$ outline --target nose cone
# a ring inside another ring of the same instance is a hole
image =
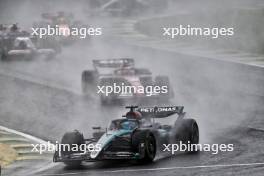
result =
[[[97,144],[101,146],[99,150],[91,152],[90,157],[93,159],[95,159],[101,152],[115,137],[116,136],[120,136],[128,133],[128,131],[126,130],[118,130],[114,131],[109,131],[102,136],[97,143]]]

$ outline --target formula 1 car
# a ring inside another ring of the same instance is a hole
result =
[[[51,39],[39,39],[36,37],[25,31],[21,31],[14,23],[11,28],[0,35],[0,59],[4,60],[19,59],[31,59],[36,57],[37,56],[43,56],[49,58],[53,58],[56,54],[60,52],[60,45],[55,41]]]
[[[67,13],[63,11],[60,11],[56,13],[42,13],[41,16],[43,19],[50,20],[50,23],[55,24],[60,23],[60,21],[66,21],[68,23],[72,23],[70,22],[74,19],[74,15],[71,13]]]
[[[2,48],[0,52],[0,58],[3,60],[22,59],[32,59],[38,56],[43,56],[48,58],[52,58],[54,57],[56,52],[52,49],[37,49],[33,42],[32,41],[29,37],[17,37],[14,41],[11,46],[5,45],[5,43],[1,44],[4,45],[0,48]]]
[[[85,147],[85,152],[78,150],[57,150],[54,154],[53,162],[63,162],[67,165],[74,167],[79,166],[82,161],[86,161],[119,160],[132,160],[137,161],[141,164],[151,162],[155,159],[156,153],[164,151],[162,146],[173,143],[174,144],[181,142],[187,144],[199,144],[199,130],[197,122],[193,119],[184,119],[185,114],[183,106],[157,107],[145,107],[129,106],[129,111],[123,116],[124,118],[112,120],[108,128],[103,132],[101,131],[93,133],[93,137],[88,139],[84,139],[83,134],[76,130],[72,132],[65,133],[62,138],[61,143],[66,146],[73,146],[75,143],[77,146],[94,144],[96,146],[101,146],[96,150],[92,151]],[[165,125],[155,122],[159,119],[168,117],[176,115],[174,125]],[[94,127],[94,129],[100,129],[100,127]],[[191,152],[186,150],[185,152]]]
[[[82,76],[82,88],[84,95],[96,89],[99,94],[101,102],[104,105],[115,103],[129,103],[137,103],[146,101],[151,100],[151,101],[156,100],[162,102],[168,102],[171,97],[172,99],[174,95],[168,76],[156,76],[154,80],[152,74],[148,69],[142,68],[135,68],[134,59],[128,58],[122,58],[118,59],[98,60],[93,60],[94,70],[87,70],[83,71]],[[98,91],[100,88],[104,88],[106,92]],[[114,90],[109,93],[109,89]]]
[[[33,26],[36,27],[40,28],[41,27],[47,28],[48,26],[48,25],[53,28],[57,28],[57,29],[61,35],[57,36],[56,37],[58,41],[62,44],[69,44],[71,43],[76,39],[72,36],[71,36],[70,32],[72,27],[79,28],[83,26],[82,24],[81,26],[81,21],[74,20],[74,15],[71,13],[69,13],[62,11],[55,13],[43,13],[41,14],[42,20],[39,21],[34,23]]]

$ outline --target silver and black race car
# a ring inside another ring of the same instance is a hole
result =
[[[129,106],[130,109],[123,118],[112,120],[108,128],[104,131],[97,131],[93,133],[93,137],[88,139],[84,138],[82,133],[76,130],[72,132],[65,133],[61,141],[61,145],[75,146],[75,150],[57,150],[54,155],[53,162],[63,162],[70,167],[79,166],[84,161],[90,162],[94,161],[111,160],[133,160],[143,164],[144,163],[152,162],[155,158],[157,153],[163,151],[163,146],[165,145],[179,143],[179,142],[191,144],[199,144],[199,131],[197,122],[193,119],[184,119],[185,114],[183,106],[159,107],[145,107]],[[158,119],[162,119],[170,116],[172,117],[175,115],[174,125],[169,125],[158,123]],[[97,145],[97,150],[88,150],[91,144]],[[77,147],[82,145],[86,145],[85,151],[83,151]],[[100,127],[94,127],[95,130],[100,130]]]
[[[50,48],[48,49],[40,48],[42,49],[37,48],[33,42],[32,41],[30,37],[17,37],[13,42],[11,48],[5,47],[5,44],[3,44],[4,46],[0,53],[2,61],[3,60],[11,60],[15,59],[17,60],[28,59],[32,59],[36,57],[43,56],[47,58],[52,58],[55,56],[56,52],[56,51]]]
[[[84,94],[93,93],[96,91],[100,96],[100,100],[103,105],[107,105],[115,103],[144,104],[145,101],[147,105],[152,102],[155,104],[159,102],[169,102],[170,99],[174,97],[174,93],[168,77],[166,76],[158,75],[154,77],[148,69],[135,67],[134,59],[130,58],[121,58],[117,59],[93,60],[94,70],[87,70],[83,71],[82,76],[82,89]]]
[[[46,58],[53,58],[56,54],[60,52],[60,44],[59,46],[57,42],[52,39],[40,39],[36,37],[31,35],[29,32],[20,30],[17,26],[18,25],[14,24],[8,29],[8,28],[3,31],[2,32],[0,36],[0,60],[6,60],[6,61],[14,59],[20,60],[23,59],[32,59],[37,57],[42,56]]]

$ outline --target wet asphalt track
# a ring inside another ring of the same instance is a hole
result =
[[[120,162],[86,164],[77,170],[66,168],[63,164],[53,165],[45,169],[46,164],[41,165],[41,172],[36,173],[31,169],[35,162],[26,162],[22,167],[28,174],[37,175],[128,175],[155,175],[159,176],[176,175],[212,175],[216,176],[227,175],[263,175],[264,171],[263,137],[264,131],[253,128],[261,128],[264,124],[263,116],[264,94],[264,70],[256,67],[219,61],[174,53],[126,45],[117,40],[101,38],[87,44],[75,45],[64,48],[62,53],[55,60],[45,60],[1,62],[0,67],[0,87],[1,91],[0,114],[0,121],[1,125],[25,132],[47,140],[58,141],[64,132],[73,129],[80,129],[88,137],[91,133],[91,127],[98,125],[106,126],[110,119],[120,117],[125,111],[119,106],[107,107],[102,107],[94,94],[84,97],[81,92],[81,72],[87,68],[92,68],[91,60],[118,57],[132,57],[136,59],[136,64],[141,67],[146,67],[152,70],[154,74],[163,74],[169,76],[174,87],[176,94],[171,104],[184,105],[189,116],[196,118],[200,126],[201,138],[201,143],[233,143],[235,147],[234,152],[214,154],[203,152],[193,155],[179,155],[172,157],[161,158],[149,165],[139,166],[132,163],[118,163]],[[20,174],[14,170],[10,175]],[[9,75],[8,77],[2,75]]]
[[[180,155],[158,159],[151,165],[139,166],[132,163],[89,163],[76,170],[69,169],[62,164],[55,165],[45,169],[46,165],[43,165],[42,171],[33,175],[133,175],[196,175],[263,175],[264,168],[263,141],[263,131],[252,129],[247,127],[261,127],[263,115],[264,93],[264,69],[243,65],[228,63],[202,58],[197,58],[178,54],[152,50],[145,48],[139,48],[126,45],[119,45],[119,43],[105,42],[92,43],[95,46],[85,45],[81,46],[75,45],[65,49],[57,59],[51,60],[41,60],[29,62],[17,62],[1,63],[0,69],[12,77],[0,76],[1,82],[6,83],[1,85],[1,124],[48,140],[59,140],[64,131],[75,129],[80,129],[87,137],[91,132],[91,127],[95,124],[105,125],[112,118],[120,117],[124,111],[119,107],[101,107],[95,95],[83,97],[80,90],[80,76],[83,69],[91,67],[90,60],[96,58],[123,57],[127,56],[136,58],[137,65],[149,68],[156,74],[162,74],[169,75],[176,93],[173,103],[185,106],[189,116],[196,118],[200,126],[202,143],[233,143],[235,147],[234,152],[214,154],[203,152],[192,155]],[[25,164],[25,171],[34,164],[30,162]],[[27,81],[13,78],[13,76],[26,79]],[[252,165],[235,165],[256,163]],[[15,170],[12,175],[16,174]]]

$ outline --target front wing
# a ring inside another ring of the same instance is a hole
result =
[[[138,152],[130,151],[106,151],[103,149],[101,150],[99,155],[95,158],[92,158],[91,156],[91,152],[79,153],[74,153],[66,155],[61,154],[58,150],[54,153],[53,160],[54,162],[58,162],[77,161],[85,161],[89,162],[107,160],[137,160],[142,159],[145,155],[145,147],[144,145],[140,145]]]

